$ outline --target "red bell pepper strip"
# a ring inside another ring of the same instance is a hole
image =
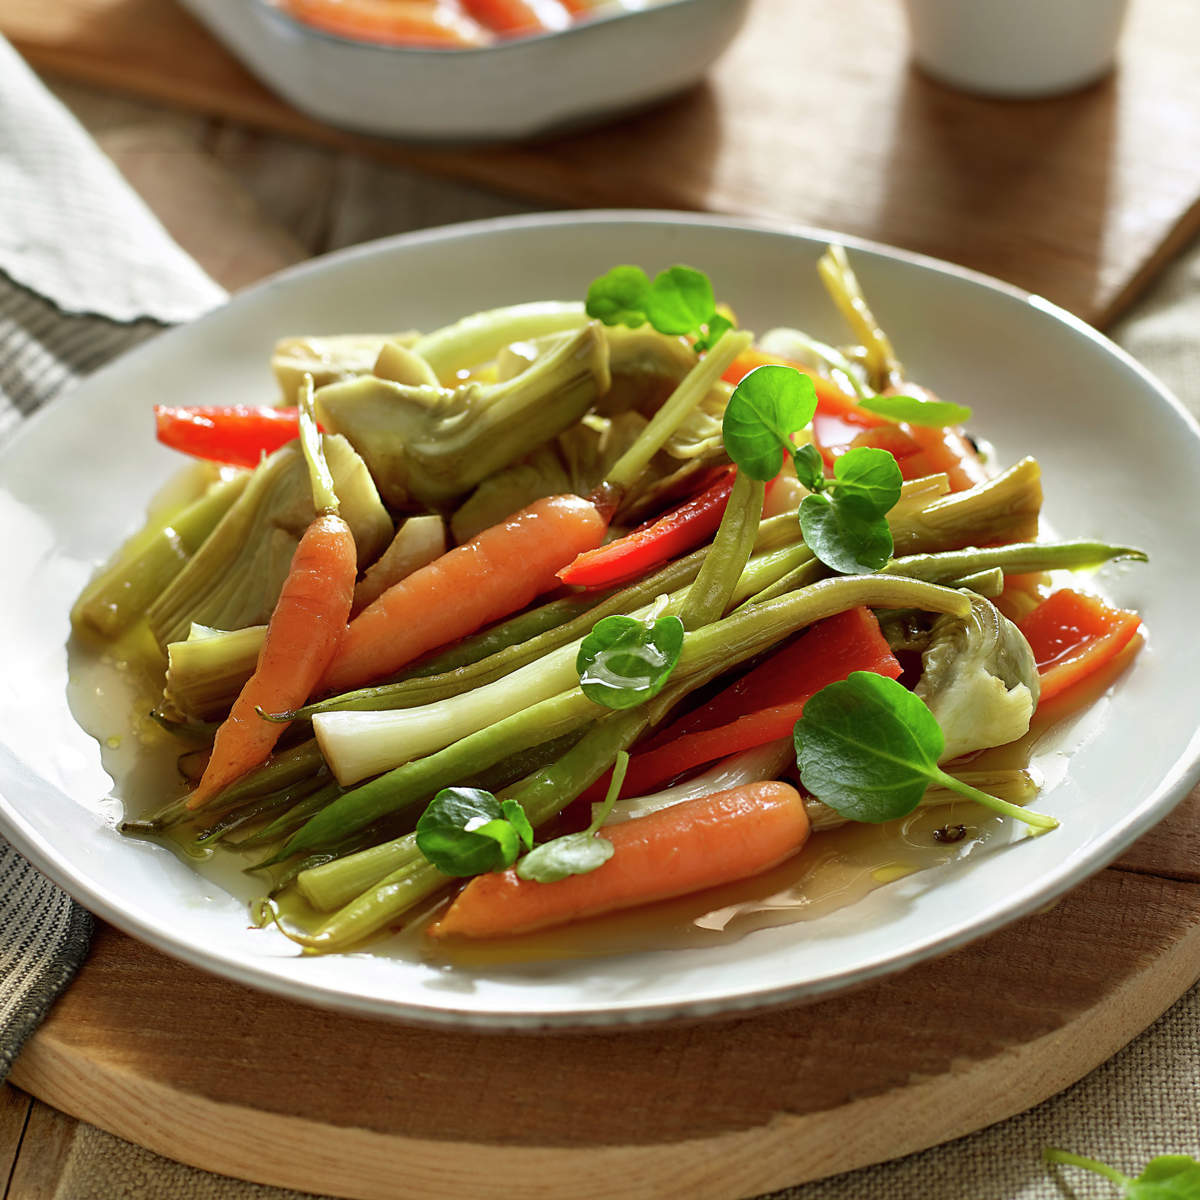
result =
[[[1019,626],[1033,650],[1041,684],[1040,702],[1047,701],[1107,664],[1130,643],[1140,628],[1141,620],[1136,613],[1112,608],[1093,596],[1063,588],[1050,595]]]
[[[297,409],[293,407],[172,407],[155,405],[157,439],[163,444],[193,456],[227,464],[252,468],[258,465],[260,459],[297,437],[299,432]]]
[[[631,756],[622,792],[628,796],[644,794],[698,766],[790,735],[808,699],[827,684],[845,679],[852,671],[865,670],[897,679],[902,669],[881,632],[876,618],[868,608],[856,608],[823,620],[709,701],[655,736],[645,748]],[[587,799],[602,800],[607,787],[607,776],[586,793]]]
[[[671,559],[691,551],[712,537],[719,526],[732,490],[735,472],[730,469],[702,492],[662,516],[599,548],[582,553],[557,574],[565,584],[590,588],[605,587],[641,576]]]

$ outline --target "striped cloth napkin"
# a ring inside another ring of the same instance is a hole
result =
[[[225,295],[171,239],[81,127],[43,87],[6,42],[0,43],[0,448],[23,419],[102,364],[171,323],[199,315],[222,301]],[[6,1076],[20,1049],[87,954],[92,917],[44,878],[0,837],[0,1081]]]

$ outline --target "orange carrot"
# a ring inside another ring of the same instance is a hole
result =
[[[197,788],[188,799],[188,808],[196,809],[248,771],[265,761],[287,725],[259,717],[257,709],[269,712],[289,711],[304,704],[327,668],[346,629],[357,573],[355,540],[345,521],[334,515],[322,515],[312,522],[301,539],[271,617],[256,667],[216,734],[212,754]]]
[[[600,831],[615,847],[612,857],[595,871],[549,883],[522,880],[514,868],[473,878],[429,932],[433,937],[495,937],[519,934],[612,911],[672,898],[764,872],[797,852],[809,836],[809,821],[799,792],[786,784],[767,780],[692,800]]]
[[[355,688],[394,672],[426,652],[458,640],[526,606],[535,596],[558,585],[556,573],[579,554],[600,544],[606,524],[592,503],[571,494],[541,499],[398,582],[356,616],[352,623],[320,685],[320,691],[336,693]]]
[[[570,12],[560,0],[462,0],[462,7],[473,18],[496,33],[506,37],[525,36],[564,28],[570,24]]]
[[[384,45],[459,48],[485,44],[490,40],[487,31],[448,5],[423,3],[412,0],[285,0],[284,8],[302,22],[335,35]]]
[[[1093,596],[1063,588],[1052,594],[1019,625],[1033,650],[1039,673],[1041,688],[1040,703],[1045,702],[1094,672],[1117,656],[1131,641],[1140,627],[1140,618],[1136,613],[1112,608]]]

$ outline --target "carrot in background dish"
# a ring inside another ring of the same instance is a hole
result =
[[[337,513],[337,498],[320,447],[320,437],[311,414],[311,377],[306,378],[308,408],[300,418],[301,440],[309,467],[317,516],[302,536],[271,616],[257,665],[216,734],[210,759],[199,784],[186,803],[194,810],[266,760],[288,725],[264,719],[258,712],[290,711],[304,704],[330,663],[347,626],[357,572],[357,550],[349,525]]]
[[[556,572],[581,552],[599,545],[607,525],[593,504],[572,494],[541,499],[418,570],[388,590],[354,618],[320,687],[323,692],[336,693],[356,688],[394,672],[425,652],[454,642],[525,607],[536,596],[558,585]]]
[[[595,870],[549,883],[520,879],[515,868],[474,877],[429,932],[434,938],[510,936],[690,893],[762,873],[796,853],[806,842],[811,827],[800,794],[788,784],[771,781],[752,784],[692,800],[599,831],[614,847],[613,856]]]
[[[490,38],[486,30],[453,7],[442,3],[423,3],[418,0],[283,0],[284,9],[305,23],[332,34],[383,45],[460,48],[487,44]]]
[[[504,37],[526,36],[563,29],[571,23],[571,11],[562,0],[461,0],[463,9],[480,24]]]

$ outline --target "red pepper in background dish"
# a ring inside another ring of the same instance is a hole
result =
[[[733,487],[735,471],[730,469],[701,493],[660,517],[601,547],[581,554],[557,574],[566,585],[599,588],[636,578],[710,540],[719,526]]]
[[[853,671],[868,671],[898,679],[902,669],[883,636],[874,614],[867,608],[855,608],[819,622],[705,704],[670,725],[631,757],[622,791],[627,797],[647,793],[696,767],[766,743],[790,736],[807,700],[828,684],[846,679]],[[584,794],[587,800],[602,800],[609,780],[607,775]]]
[[[263,458],[299,435],[298,414],[296,407],[263,407],[241,406],[217,407],[179,407],[155,406],[156,434],[162,444],[193,456],[231,465],[253,468]]]
[[[1062,588],[1044,601],[1018,626],[1032,647],[1039,673],[1041,688],[1040,702],[1045,702],[1093,673],[1114,659],[1132,641],[1142,623],[1138,614],[1110,607],[1096,597]]]

